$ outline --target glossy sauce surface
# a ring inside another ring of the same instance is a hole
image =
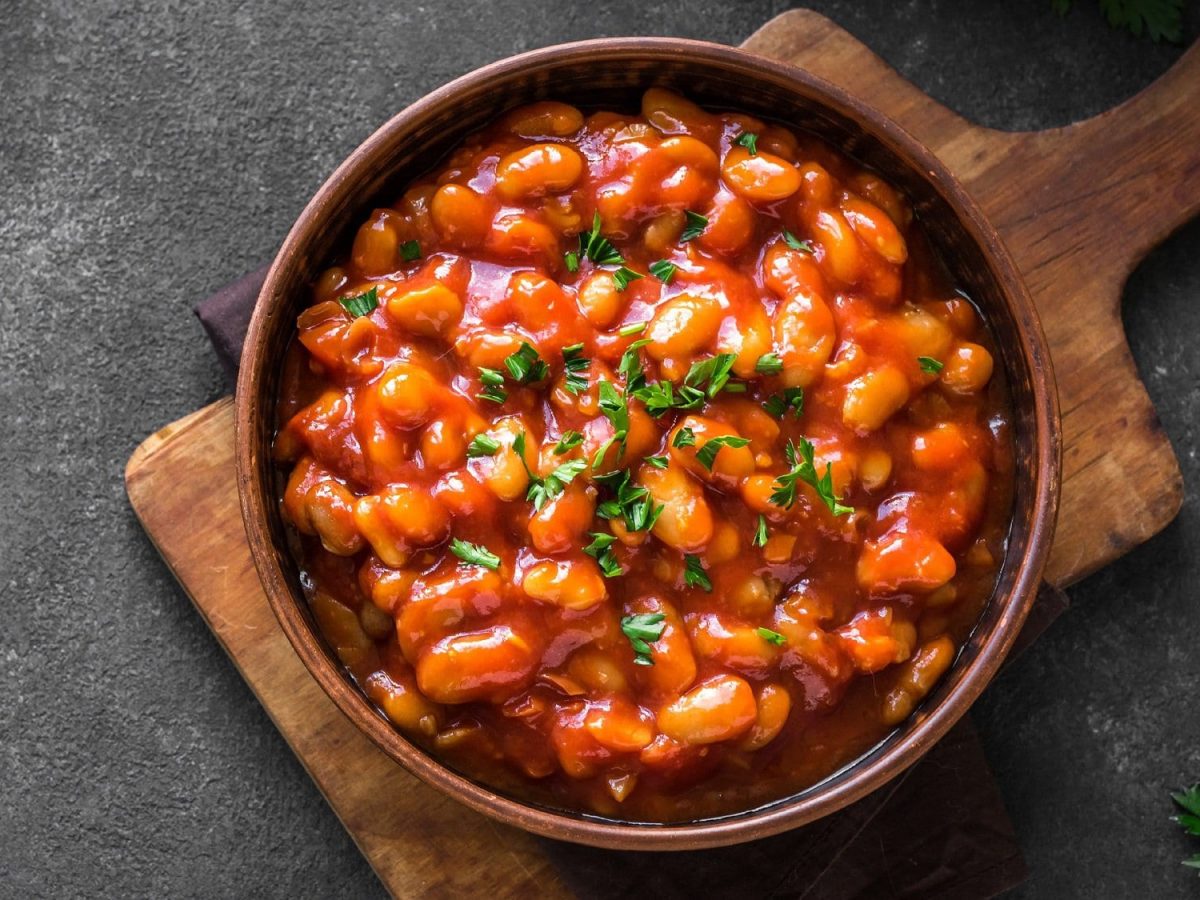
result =
[[[815,138],[739,114],[715,114],[654,88],[637,114],[590,113],[551,101],[511,112],[359,227],[350,254],[319,277],[285,365],[275,455],[287,477],[281,500],[317,625],[364,691],[400,730],[458,769],[518,796],[630,820],[679,821],[747,809],[810,785],[857,757],[907,716],[945,673],[991,592],[1005,550],[1013,480],[1009,403],[983,322],[943,273],[902,195]]]

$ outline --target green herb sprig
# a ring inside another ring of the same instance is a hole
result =
[[[853,507],[842,505],[835,495],[832,480],[831,464],[827,463],[824,476],[817,476],[814,459],[815,447],[806,438],[800,438],[799,450],[790,439],[785,448],[785,455],[791,470],[775,479],[774,490],[769,498],[770,502],[785,509],[790,508],[797,500],[797,484],[802,482],[814,488],[820,499],[834,516],[845,515],[855,512]]]
[[[649,666],[653,665],[652,650],[650,644],[660,639],[665,629],[665,615],[661,613],[650,613],[622,617],[620,624],[622,630],[634,650],[634,662],[640,665]]]

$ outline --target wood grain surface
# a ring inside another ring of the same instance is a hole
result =
[[[1065,425],[1064,494],[1048,578],[1060,586],[1082,577],[1155,534],[1173,518],[1183,498],[1177,462],[1134,367],[1120,321],[1119,300],[1127,275],[1149,249],[1200,209],[1200,48],[1194,46],[1162,80],[1114,111],[1066,128],[1036,133],[1001,133],[971,124],[925,96],[845,32],[814,12],[794,11],[771,21],[744,44],[753,51],[803,66],[880,107],[932,148],[957,173],[1002,232],[1038,304],[1054,355]],[[127,464],[126,477],[130,502],[161,554],[389,890],[397,896],[571,896],[541,841],[470,812],[418,781],[391,761],[345,718],[306,672],[276,623],[256,578],[242,530],[235,487],[232,402],[226,398],[161,430],[141,445]]]

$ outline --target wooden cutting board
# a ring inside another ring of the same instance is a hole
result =
[[[1136,371],[1120,324],[1120,294],[1128,274],[1149,249],[1200,210],[1200,46],[1193,46],[1165,77],[1117,109],[1070,127],[1035,133],[1003,133],[973,125],[927,97],[844,31],[816,13],[793,10],[767,24],[742,45],[755,52],[791,62],[842,86],[888,113],[938,154],[973,193],[1006,241],[1037,303],[1052,349],[1064,416],[1065,450],[1061,513],[1047,578],[1060,587],[1084,576],[1154,535],[1174,517],[1182,501],[1182,480],[1176,460]],[[397,896],[570,896],[568,886],[547,855],[545,843],[472,813],[417,781],[378,750],[342,716],[306,672],[278,627],[260,588],[243,535],[235,486],[232,401],[226,398],[171,425],[144,441],[128,462],[125,479],[132,506],[165,560],[388,889]]]

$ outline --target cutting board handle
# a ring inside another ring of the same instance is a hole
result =
[[[1165,75],[1123,104],[1093,118],[1058,129],[1005,135],[991,150],[1002,155],[971,186],[1001,230],[1024,271],[1060,270],[1066,265],[1090,282],[1094,277],[1119,286],[1148,251],[1200,211],[1200,42],[1192,46]]]

